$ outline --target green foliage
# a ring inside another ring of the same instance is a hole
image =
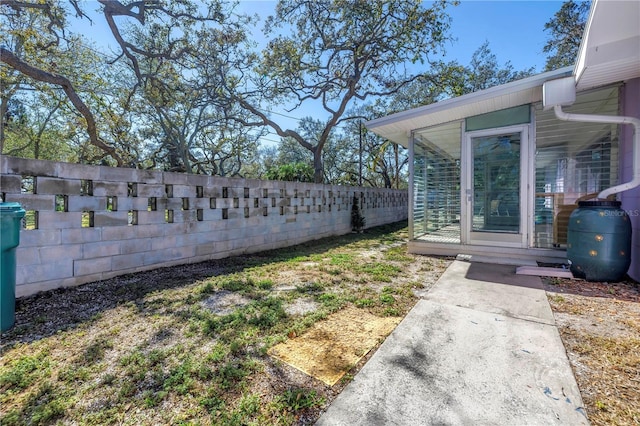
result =
[[[57,419],[63,416],[70,402],[66,396],[62,394],[48,381],[43,381],[31,396],[22,409],[13,409],[0,418],[0,423],[5,426],[22,425],[26,424],[33,425],[44,425],[51,424]]]
[[[563,3],[552,19],[545,23],[544,30],[550,32],[549,39],[543,48],[543,52],[548,54],[545,66],[545,71],[549,71],[568,66],[574,65],[577,59],[578,52],[582,38],[591,2],[570,0]]]
[[[296,0],[283,0],[278,3],[275,14],[267,20],[265,34],[271,39],[261,54],[259,66],[244,73],[254,72],[254,83],[250,92],[229,94],[259,118],[253,124],[270,126],[280,137],[293,139],[313,154],[314,180],[321,183],[325,178],[323,154],[341,124],[349,114],[348,109],[355,99],[363,101],[392,95],[416,77],[404,72],[404,63],[428,62],[430,55],[439,53],[448,36],[449,18],[445,11],[447,1],[438,1],[429,3],[386,0],[351,2],[347,5],[341,0],[326,0],[307,2]],[[297,107],[310,102],[322,109],[317,117],[303,119],[297,129],[286,129],[278,125],[277,120],[261,113],[259,105],[266,98],[275,105],[293,103]]]
[[[333,265],[347,268],[354,262],[355,256],[350,253],[337,253],[330,256],[330,264]]]
[[[363,299],[358,299],[354,301],[354,305],[357,307],[362,308],[367,307],[374,306],[376,302],[372,299],[368,298],[361,298]]]
[[[384,304],[392,304],[395,302],[395,298],[390,294],[386,293],[384,293],[379,296],[380,301]]]
[[[359,205],[359,201],[358,196],[354,194],[351,213],[351,222],[352,230],[357,231],[362,231],[366,223],[366,219],[361,212]]]
[[[385,260],[401,262],[408,263],[413,261],[413,258],[407,254],[406,246],[401,246],[393,247],[388,249],[383,252],[384,258]]]
[[[316,391],[312,390],[311,391],[304,389],[287,389],[284,393],[278,396],[274,402],[274,404],[279,410],[283,411],[296,412],[304,409],[324,405],[324,398],[318,397]]]
[[[0,389],[11,391],[19,391],[27,388],[41,378],[46,376],[50,370],[50,363],[45,353],[41,353],[33,356],[25,355],[9,363],[0,370]]]
[[[394,265],[382,262],[372,262],[364,265],[361,265],[358,269],[359,271],[367,274],[372,279],[376,281],[383,282],[391,282],[393,277],[397,276],[401,272],[400,268]]]
[[[278,166],[274,166],[268,169],[265,174],[265,178],[271,180],[291,181],[302,182],[313,182],[313,168],[307,164],[300,162],[296,163],[291,163]]]

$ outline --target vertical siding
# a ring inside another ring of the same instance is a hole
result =
[[[640,187],[635,188],[624,192],[618,195],[622,202],[622,208],[627,211],[630,217],[632,225],[632,262],[628,273],[635,281],[640,281]],[[633,171],[633,126],[627,125],[623,125],[621,131],[621,154],[620,158],[621,176],[620,182],[627,182],[632,179]],[[623,93],[621,101],[622,105],[622,115],[640,118],[640,78],[636,78],[626,83],[623,88]]]

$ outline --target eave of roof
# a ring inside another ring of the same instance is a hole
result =
[[[530,103],[539,102],[542,98],[542,85],[546,81],[571,75],[574,67],[567,67],[535,75],[530,77],[476,92],[453,98],[372,120],[365,123],[367,128],[380,136],[407,147],[409,136],[411,131],[468,117]]]
[[[632,1],[594,0],[592,4],[590,14],[586,24],[574,71],[576,82],[576,87],[578,91],[640,77],[640,1]]]

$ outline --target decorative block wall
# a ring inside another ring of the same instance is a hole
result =
[[[39,291],[81,284],[139,271],[285,247],[317,239],[351,232],[350,215],[354,195],[359,196],[367,228],[407,219],[408,191],[276,181],[265,181],[64,163],[0,156],[0,191],[5,202],[18,202],[27,211],[17,250],[16,297],[28,296]]]

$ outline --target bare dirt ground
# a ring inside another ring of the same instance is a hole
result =
[[[640,425],[640,285],[632,280],[616,283],[589,282],[580,280],[545,278],[543,282],[566,350],[576,378],[589,419],[593,425]]]

